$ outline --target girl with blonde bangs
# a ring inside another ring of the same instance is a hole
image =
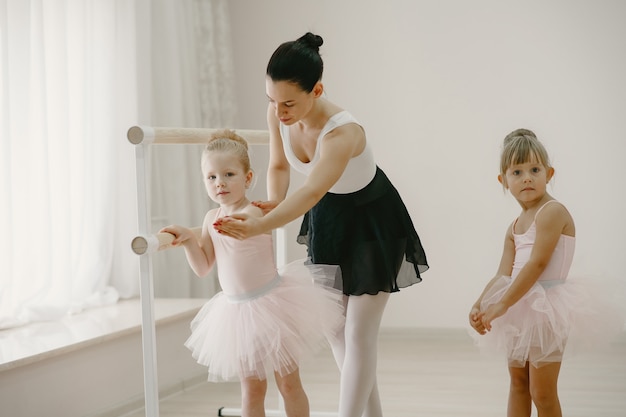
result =
[[[286,414],[290,417],[308,417],[309,403],[300,379],[299,368],[301,361],[311,356],[329,340],[333,340],[344,321],[341,291],[332,287],[337,279],[338,267],[328,265],[310,265],[304,258],[280,268],[276,267],[271,233],[264,233],[246,240],[238,240],[220,233],[212,226],[217,218],[235,213],[244,213],[253,217],[263,217],[262,210],[251,203],[245,195],[253,180],[247,142],[232,131],[226,130],[215,134],[210,138],[202,156],[201,164],[205,187],[209,197],[220,206],[206,213],[199,240],[190,229],[176,225],[167,226],[160,231],[174,234],[173,246],[183,246],[190,266],[199,277],[204,277],[216,265],[221,290],[203,306],[191,323],[192,333],[185,344],[199,363],[208,367],[208,379],[214,382],[240,380],[242,395],[242,415],[248,417],[264,417],[268,374],[273,374],[280,393],[284,400]]]
[[[495,277],[490,280],[470,310],[469,319],[477,345],[482,348],[504,353],[507,357],[510,382],[507,417],[530,417],[533,403],[540,417],[562,417],[562,411],[558,396],[557,383],[566,346],[569,350],[595,346],[607,342],[622,329],[623,323],[618,314],[594,289],[589,282],[568,278],[574,255],[576,230],[573,218],[564,205],[553,198],[546,189],[555,172],[549,161],[548,153],[532,131],[519,128],[505,137],[501,155],[499,181],[517,201],[523,210],[507,229],[500,264]]]

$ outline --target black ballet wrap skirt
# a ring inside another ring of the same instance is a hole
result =
[[[342,288],[345,295],[376,294],[381,291],[390,293],[422,281],[421,274],[427,270],[428,266],[424,250],[409,214],[398,192],[381,169],[377,167],[375,177],[367,186],[356,192],[345,194],[328,193],[309,211],[305,214],[297,241],[306,245],[312,262],[318,264],[340,265],[342,283],[338,283],[337,288]]]

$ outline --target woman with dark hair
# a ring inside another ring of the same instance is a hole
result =
[[[318,51],[324,40],[318,35],[307,33],[298,39],[281,44],[269,60],[266,75],[266,91],[269,101],[267,120],[270,137],[270,158],[268,172],[268,201],[255,203],[267,213],[260,219],[237,213],[217,220],[215,226],[221,233],[243,239],[280,227],[304,214],[298,242],[308,245],[308,254],[313,263],[339,265],[346,315],[345,327],[337,342],[332,343],[333,353],[341,372],[339,411],[340,417],[383,416],[376,379],[378,333],[385,306],[391,293],[421,281],[420,274],[428,269],[426,256],[407,210],[397,191],[376,163],[363,128],[351,114],[325,98],[322,80],[323,62]],[[291,166],[307,176],[304,185],[287,196]]]

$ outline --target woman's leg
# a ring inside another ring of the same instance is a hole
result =
[[[276,384],[280,393],[284,400],[286,416],[291,417],[309,417],[309,404],[307,396],[303,388],[298,370],[281,377],[278,373],[275,373]]]
[[[332,352],[335,360],[337,364],[340,371],[342,369],[345,356],[345,326],[339,329],[335,339],[330,341]],[[349,297],[344,295],[343,298],[344,310],[347,310],[347,305]]]
[[[376,379],[378,337],[379,329],[385,307],[390,293],[380,292],[376,295],[349,296],[347,302],[345,328],[343,334],[343,343],[339,342],[333,344],[333,353],[338,364],[341,372],[339,407],[339,417],[382,417],[382,412]]]
[[[530,393],[529,376],[529,365],[527,362],[525,367],[517,367],[509,366],[510,383],[507,414],[507,417],[531,417],[531,412],[532,402]]]
[[[557,386],[558,378],[561,366],[561,362],[553,362],[541,366],[537,368],[530,366],[530,391],[532,399],[538,411],[538,417],[562,417],[562,413],[559,399]]]
[[[362,417],[382,417],[383,415],[382,407],[378,389],[377,380],[375,380],[374,385],[364,412]]]
[[[265,417],[265,411],[264,404],[267,388],[267,380],[261,380],[254,378],[246,378],[241,380],[242,404],[242,417]]]

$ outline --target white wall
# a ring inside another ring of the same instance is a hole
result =
[[[402,194],[425,246],[431,267],[422,283],[393,296],[382,324],[388,327],[465,327],[468,309],[497,268],[505,229],[520,209],[510,195],[504,194],[497,180],[500,140],[518,126],[533,129],[549,150],[558,174],[550,191],[572,211],[578,226],[577,254],[572,273],[615,279],[622,273],[621,258],[626,251],[626,207],[622,163],[626,149],[626,81],[626,1],[584,1],[413,1],[390,0],[385,2],[276,0],[259,2],[237,0],[230,3],[234,42],[240,128],[263,128],[266,105],[264,78],[266,61],[280,42],[295,39],[309,30],[323,36],[324,82],[330,98],[353,113],[365,126],[379,162]],[[293,256],[302,254],[301,248],[290,248]],[[296,232],[292,226],[289,235],[292,241]]]

